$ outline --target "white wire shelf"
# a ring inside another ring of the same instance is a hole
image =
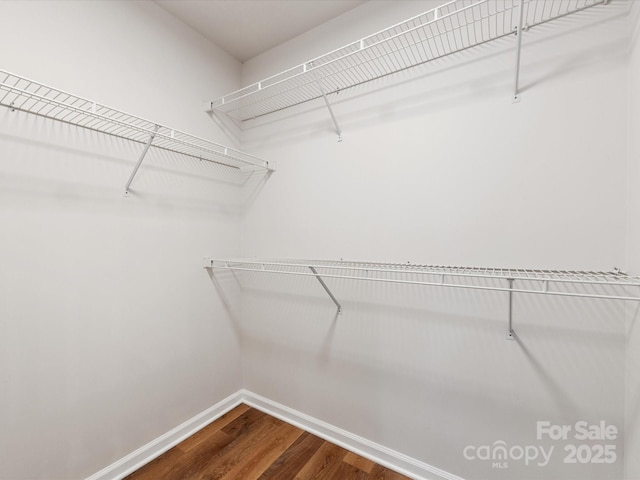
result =
[[[364,262],[266,259],[216,259],[204,257],[204,267],[208,269],[312,277],[317,280],[336,306],[338,315],[344,311],[342,305],[324,280],[329,279],[339,279],[436,287],[508,292],[508,327],[506,335],[507,340],[515,340],[517,336],[513,328],[513,297],[514,293],[625,301],[640,301],[640,276],[630,276],[616,269],[610,272],[466,267]]]
[[[640,301],[640,276],[631,276],[619,271],[605,272],[466,267],[335,261],[255,259],[214,259],[206,257],[204,265],[208,268],[303,276],[315,276],[320,275],[324,278],[346,279],[377,282],[498,291],[532,294],[565,296],[617,300]],[[317,273],[309,272],[312,267]]]
[[[267,161],[226,146],[209,141],[106,106],[98,103],[31,80],[0,69],[0,105],[7,107],[14,111],[21,111],[142,144],[236,169],[246,168],[268,170],[272,169]]]
[[[522,19],[520,23],[519,0],[454,0],[311,60],[219,98],[210,103],[211,110],[223,112],[238,122],[253,119],[307,102],[333,94],[506,36],[516,34],[520,24],[523,30],[608,2],[608,0],[523,0]]]

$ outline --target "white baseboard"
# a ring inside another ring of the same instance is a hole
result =
[[[363,438],[305,414],[246,390],[240,390],[243,403],[255,408],[344,448],[383,466],[416,480],[465,480],[460,477]]]
[[[242,403],[241,391],[238,391],[209,408],[186,421],[131,453],[87,478],[86,480],[120,480],[134,471],[140,468],[209,424],[229,411]]]
[[[415,480],[465,480],[460,477],[363,438],[305,414],[246,390],[240,390],[185,422],[89,477],[85,480],[119,480],[148,463],[240,404],[244,403],[261,411],[311,433],[317,436]]]

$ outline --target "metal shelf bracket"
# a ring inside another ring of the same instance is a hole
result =
[[[516,103],[520,102],[519,79],[521,54],[523,26],[523,7],[525,0],[520,0],[518,11],[518,24],[515,30],[515,34],[517,38],[516,57],[515,70],[514,91],[512,99],[512,103]]]
[[[340,126],[339,126],[331,105],[329,101],[320,79],[315,75],[315,81],[323,98],[323,99],[328,110],[336,132],[338,136],[338,142],[342,142],[342,134]],[[313,62],[311,62],[307,68],[313,68]]]
[[[506,337],[507,340],[515,340],[515,333],[513,329],[513,322],[512,324],[513,316],[513,287],[514,279],[508,278],[509,289],[509,293],[508,291],[509,296],[508,321],[508,331]]]
[[[324,279],[331,278],[380,283],[387,283],[501,292],[508,293],[508,326],[505,339],[512,341],[519,340],[513,325],[513,297],[515,293],[520,294],[640,302],[640,276],[631,276],[617,269],[609,272],[597,271],[581,271],[468,267],[361,262],[299,260],[253,259],[214,259],[205,256],[203,268],[264,273],[316,278],[338,309],[338,314],[343,313],[341,305],[325,283]],[[382,273],[403,274],[404,278],[381,276]],[[470,283],[468,279],[485,280],[481,283]],[[324,273],[318,273],[324,269],[332,269]]]
[[[340,314],[342,313],[342,307],[328,287],[317,271],[315,267],[309,265],[309,268],[326,292],[337,307],[337,313]]]
[[[132,183],[146,155],[160,127],[159,125],[156,125],[154,131],[150,136],[139,158],[137,163],[132,172],[126,184],[125,189],[124,195],[125,197],[129,195],[129,190]]]
[[[331,111],[327,95],[338,91],[342,92],[381,78],[391,75],[515,34],[517,42],[515,65],[515,85],[509,95],[514,102],[520,101],[519,76],[522,34],[531,28],[611,1],[604,0],[450,0],[444,4],[283,71],[277,73],[210,102],[210,108],[226,113],[242,122],[316,100],[322,97]],[[324,83],[325,92],[317,90],[320,78]],[[334,118],[334,124],[339,135],[340,130]]]
[[[157,123],[95,102],[15,74],[0,69],[0,107],[6,107],[12,112],[23,112],[88,130],[139,144],[142,151],[126,183],[123,194],[126,198],[129,194],[131,186],[150,148],[172,153],[229,168],[235,173],[244,174],[243,168],[247,167],[255,171],[271,172],[276,168],[264,160],[244,152]]]

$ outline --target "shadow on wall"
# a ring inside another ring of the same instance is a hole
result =
[[[263,172],[253,171],[247,174],[243,185],[241,205],[242,213],[245,213],[250,210],[259,196],[274,171],[268,170]]]
[[[216,110],[211,112],[207,112],[207,114],[211,119],[218,127],[232,142],[236,144],[240,143],[242,131],[241,127],[232,120],[230,116],[223,114],[219,114]]]
[[[624,406],[624,305],[617,301],[539,296],[521,294],[514,297],[514,325],[518,341],[505,341],[507,322],[507,293],[402,285],[383,285],[331,278],[330,288],[343,307],[343,313],[337,317],[335,306],[314,277],[302,278],[255,272],[220,272],[219,276],[219,287],[226,292],[237,290],[242,294],[241,328],[245,387],[254,392],[428,463],[477,479],[466,471],[461,452],[466,444],[482,445],[500,439],[515,445],[536,440],[536,420],[547,420],[568,425],[584,419],[594,424],[603,419],[622,429]],[[611,471],[577,470],[558,461],[553,478],[619,478]],[[490,478],[516,478],[515,469]]]
[[[239,194],[243,178],[232,168],[157,149],[150,150],[133,183],[130,198],[123,204],[124,186],[141,152],[141,147],[134,142],[110,137],[45,119],[20,114],[23,118],[4,124],[19,129],[21,133],[3,131],[0,135],[4,161],[0,173],[0,182],[6,201],[12,196],[19,204],[32,206],[40,204],[49,207],[57,203],[68,207],[86,209],[96,212],[112,210],[115,205],[128,205],[118,210],[122,214],[157,211],[182,216],[186,213],[229,216],[240,214]],[[5,115],[17,115],[7,111]],[[28,138],[23,132],[29,131]]]
[[[423,343],[422,349],[437,349],[439,344],[450,351],[426,355],[422,363],[402,361],[403,351],[417,348],[410,336],[424,337],[401,324],[406,314],[380,320],[394,323],[395,333],[384,333],[375,317],[368,321],[369,329],[380,330],[378,335],[367,335],[362,332],[348,338],[350,328],[343,325],[353,321],[346,316],[330,319],[328,314],[321,326],[324,332],[311,347],[308,337],[320,330],[317,325],[295,338],[282,333],[284,323],[279,323],[270,334],[250,327],[243,328],[243,339],[247,356],[249,389],[299,409],[328,422],[438,466],[438,455],[434,453],[424,456],[424,451],[462,451],[462,442],[482,442],[480,435],[467,432],[490,432],[494,437],[521,443],[525,432],[532,432],[535,419],[556,418],[564,419],[587,418],[601,414],[610,421],[618,420],[608,411],[589,412],[584,408],[581,394],[574,391],[576,384],[581,391],[589,382],[592,388],[606,388],[584,377],[568,381],[546,362],[537,342],[519,340],[518,345],[501,339],[502,346],[489,342],[482,335],[475,339],[486,351],[481,355],[478,349],[469,348],[469,336],[464,334]],[[424,320],[431,312],[415,312],[424,330],[435,326],[437,330],[459,319],[454,316]],[[422,441],[407,445],[388,443],[399,431],[406,439],[421,435]],[[411,420],[399,419],[397,414],[380,414],[391,405],[395,405],[394,410],[410,411]],[[295,321],[307,326],[320,320],[308,310]],[[404,334],[406,344],[394,349],[381,335],[401,341]],[[474,370],[477,378],[473,380],[459,373],[467,369]],[[525,377],[529,387],[519,390],[518,376]],[[553,332],[559,343],[570,335]],[[355,344],[356,353],[350,352],[345,343]],[[455,431],[459,423],[465,424],[464,433]],[[474,322],[473,318],[459,318],[464,323]],[[358,309],[356,305],[349,305],[348,310]],[[280,372],[269,377],[267,371]],[[467,352],[472,354],[461,361]]]
[[[501,96],[507,101],[510,97],[513,79],[514,43],[509,36],[487,44],[482,45],[402,71],[330,96],[330,100],[336,109],[340,109],[338,120],[343,132],[378,124],[381,120],[388,121],[394,118],[409,118],[465,105],[474,99]],[[626,39],[622,38],[616,40],[585,45],[567,55],[554,51],[553,42],[561,38],[607,24],[625,17],[627,13],[618,5],[612,14],[603,19],[594,15],[595,21],[553,34],[554,26],[542,25],[531,31],[541,33],[525,42],[523,54],[528,55],[533,50],[538,50],[533,56],[535,60],[522,67],[527,69],[526,82],[521,81],[520,92],[526,92],[541,84],[605,62],[624,60],[626,56]],[[244,122],[244,129],[252,132],[249,144],[253,146],[273,145],[302,142],[312,136],[336,135],[329,119],[318,120],[315,115],[305,121],[303,117],[309,113],[324,113],[325,106],[319,100],[314,103],[280,112],[274,116]],[[356,108],[351,104],[382,92],[394,87],[392,100],[377,98],[375,108],[368,104]],[[288,123],[286,128],[275,135],[271,132],[261,135],[260,127],[293,119],[295,123]],[[575,25],[574,19],[566,18],[555,21]],[[611,56],[611,51],[620,52],[617,56]]]
[[[214,273],[213,269],[207,268],[206,271],[221,301],[223,306],[231,321],[232,327],[237,338],[241,340],[242,334],[240,323],[240,307],[238,301],[241,287],[234,274],[218,276]]]
[[[400,322],[408,328],[421,332],[426,328],[435,328],[431,333],[462,334],[489,334],[502,342],[507,331],[507,295],[503,292],[465,291],[435,287],[412,287],[404,286],[383,288],[361,284],[357,286],[333,281],[331,287],[344,306],[344,314],[337,317],[340,323],[373,319],[392,324]],[[514,326],[522,347],[527,348],[528,342],[540,342],[547,338],[562,337],[568,348],[589,347],[595,349],[617,349],[624,338],[621,302],[586,299],[570,299],[539,297],[524,294],[514,296]],[[243,312],[245,321],[253,315],[269,319],[252,326],[262,331],[272,318],[272,311],[278,311],[278,322],[280,317],[290,319],[311,317],[320,322],[335,321],[335,306],[311,277],[306,280],[288,279],[266,274],[264,279],[259,279],[259,272],[247,275],[243,273],[241,281],[246,284],[241,292],[254,303]],[[619,325],[602,322],[620,317]]]

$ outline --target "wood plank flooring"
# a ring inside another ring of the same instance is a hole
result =
[[[237,407],[129,476],[126,480],[304,480],[409,480],[404,476],[399,474],[300,429],[243,404]]]

